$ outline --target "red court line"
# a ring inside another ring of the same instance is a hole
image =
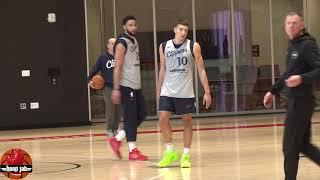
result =
[[[18,138],[4,139],[0,139],[0,142],[6,142],[25,141],[45,140],[60,139],[71,138],[90,137],[90,134],[78,134],[74,135],[70,135],[52,136],[35,137],[25,138]],[[260,128],[273,127],[280,126],[284,126],[284,124],[260,124],[256,125],[250,125],[230,126],[221,127],[201,128],[194,128],[194,131],[215,131],[220,130],[237,129],[241,129]],[[148,131],[139,131],[138,134],[151,134],[160,133],[160,131],[156,130],[150,130]],[[107,135],[104,133],[97,133],[91,135],[92,137],[105,136]],[[183,129],[176,129],[172,131],[175,132],[183,132]],[[313,122],[313,124],[320,124],[320,122]]]

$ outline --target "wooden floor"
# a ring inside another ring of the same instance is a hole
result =
[[[0,152],[3,153],[7,150],[16,147],[26,150],[33,157],[33,173],[24,179],[41,180],[61,179],[76,180],[144,180],[160,179],[171,180],[180,179],[187,180],[192,179],[201,180],[283,180],[283,160],[281,146],[284,114],[278,115],[265,115],[230,117],[219,117],[195,119],[194,124],[195,132],[191,151],[192,169],[181,169],[178,163],[168,168],[159,169],[155,165],[161,156],[164,149],[158,129],[157,121],[146,122],[139,130],[138,145],[142,151],[149,155],[151,159],[146,162],[131,162],[127,161],[128,153],[127,143],[122,146],[123,160],[116,160],[106,141],[105,132],[105,124],[100,123],[93,126],[34,130],[12,131],[1,131],[0,142]],[[320,168],[306,158],[302,157],[300,163],[299,180],[320,180]],[[182,151],[182,129],[180,121],[172,121],[175,130],[174,139],[176,149]],[[320,113],[316,113],[313,119],[313,142],[320,147]],[[1,174],[0,179],[8,179]]]

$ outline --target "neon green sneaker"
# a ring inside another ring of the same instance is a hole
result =
[[[175,151],[165,151],[163,156],[161,160],[158,164],[158,167],[162,167],[161,168],[169,166],[171,163],[178,160],[178,153]]]
[[[181,160],[181,168],[191,168],[190,154],[183,153]]]

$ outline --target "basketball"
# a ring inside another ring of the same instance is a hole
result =
[[[23,150],[19,149],[11,149],[4,153],[1,158],[1,165],[21,165],[19,166],[28,165],[32,165],[32,160],[29,154]],[[7,177],[11,179],[20,179],[25,177],[31,172],[21,172],[17,173],[11,172],[3,172],[3,174]]]
[[[92,79],[93,85],[95,89],[102,89],[104,87],[105,83],[105,82],[104,78],[100,75],[95,75]]]

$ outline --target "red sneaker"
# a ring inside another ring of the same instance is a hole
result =
[[[131,150],[133,151],[129,153],[129,160],[145,161],[149,160],[148,159],[148,158],[147,156],[142,154],[136,147],[135,149]]]
[[[122,158],[122,156],[120,150],[120,149],[122,142],[117,140],[115,137],[113,137],[108,140],[111,147],[116,156],[120,159]]]

